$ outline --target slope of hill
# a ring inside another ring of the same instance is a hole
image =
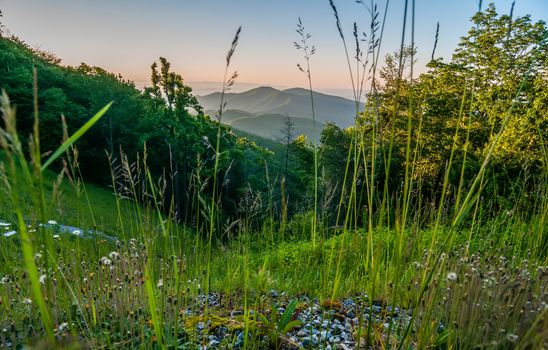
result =
[[[263,114],[265,115],[251,116],[246,116],[235,118],[225,123],[233,128],[252,134],[273,140],[282,139],[286,126],[285,122],[287,117],[279,114]],[[299,118],[291,117],[291,122],[293,126],[293,130],[292,133],[296,136],[303,134],[307,136],[309,140],[315,143],[319,142],[319,137],[324,124],[316,122],[316,130],[314,130],[314,124],[312,120],[304,118]]]
[[[256,115],[276,114],[281,115],[287,115],[297,118],[301,118],[312,119],[310,99],[310,94],[308,90],[299,88],[295,88],[284,90],[278,90],[271,87],[260,87],[240,93],[229,93],[225,94],[225,100],[229,109],[242,111]],[[313,94],[316,113],[316,120],[321,123],[332,122],[342,127],[353,125],[356,108],[355,102],[341,97],[314,92]],[[217,110],[220,102],[221,93],[217,92],[203,96],[198,96],[198,100],[205,110]],[[363,103],[359,105],[360,111],[363,107]]]

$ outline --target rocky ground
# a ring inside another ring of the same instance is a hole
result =
[[[378,302],[371,303],[365,295],[334,301],[321,301],[304,296],[297,297],[298,302],[297,307],[291,316],[291,319],[300,321],[300,325],[292,329],[286,334],[280,334],[280,343],[283,348],[292,349],[304,348],[309,349],[353,349],[358,347],[358,337],[361,345],[365,345],[365,340],[368,329],[368,320],[371,320],[371,330],[378,337],[380,333],[384,339],[390,331],[393,335],[397,328],[400,333],[407,325],[410,319],[410,312],[397,307],[393,309]],[[198,298],[199,307],[194,306],[187,309],[185,313],[190,321],[194,316],[195,323],[190,322],[196,333],[196,341],[202,343],[201,349],[243,348],[245,338],[245,331],[240,327],[243,319],[243,311],[235,310],[227,310],[222,306],[221,295],[212,292],[207,298],[204,294]],[[272,313],[276,313],[279,319],[292,299],[283,293],[271,290],[265,300],[270,305],[276,305],[276,311],[257,311],[268,319],[273,319]],[[253,339],[253,343],[260,342],[267,348],[269,341],[267,326],[261,321],[261,317],[256,317],[260,335],[258,339]],[[215,316],[208,319],[201,317],[206,299],[209,300],[208,311]],[[251,308],[248,312],[252,319],[256,311]]]

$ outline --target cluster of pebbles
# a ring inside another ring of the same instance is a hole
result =
[[[315,349],[338,350],[354,349],[358,347],[358,335],[361,334],[360,347],[364,346],[369,320],[372,328],[377,332],[381,330],[384,334],[404,329],[409,322],[411,314],[409,310],[404,310],[397,307],[393,308],[376,302],[371,303],[365,295],[342,299],[338,301],[322,301],[304,296],[297,297],[299,304],[292,318],[301,321],[301,325],[283,336],[282,347],[286,349]],[[238,349],[243,347],[245,334],[243,330],[230,330],[229,326],[214,326],[211,320],[196,322],[195,329],[196,339],[200,339],[201,349],[222,349],[229,348]],[[243,312],[236,310],[226,310],[222,305],[222,297],[215,292],[208,295],[201,295],[196,299],[197,305],[187,309],[185,313],[188,317],[197,316],[202,311],[207,301],[210,312],[221,311],[226,312],[226,319],[236,322]],[[278,316],[283,314],[291,299],[284,293],[270,291],[268,295],[270,305],[279,305],[277,309]],[[268,348],[268,335],[262,335],[261,342]],[[250,309],[249,314],[253,315],[254,311]],[[268,319],[268,310],[264,314]]]

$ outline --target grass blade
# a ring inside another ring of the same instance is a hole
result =
[[[79,129],[67,140],[53,153],[44,164],[41,169],[42,172],[46,170],[51,163],[52,163],[58,158],[73,144],[85,134],[109,109],[113,102],[110,102],[91,118]]]

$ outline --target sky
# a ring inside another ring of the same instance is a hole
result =
[[[297,70],[296,64],[303,61],[301,53],[294,48],[293,43],[297,39],[296,26],[299,16],[318,51],[310,60],[314,89],[349,97],[351,85],[343,48],[328,0],[69,0],[0,0],[0,8],[4,14],[3,22],[12,34],[16,35],[31,45],[55,53],[67,65],[77,65],[81,62],[102,67],[136,82],[137,86],[145,86],[149,80],[151,64],[161,56],[165,57],[172,63],[172,67],[192,86],[197,94],[218,90],[223,77],[226,52],[238,26],[242,26],[241,38],[231,66],[239,75],[235,90],[242,90],[261,85],[279,87],[307,87],[306,77]],[[415,40],[418,50],[418,62],[415,69],[423,72],[433,49],[436,23],[441,22],[436,56],[449,59],[461,36],[465,36],[471,25],[469,19],[477,9],[478,0],[416,0]],[[400,45],[405,0],[389,0],[389,9],[382,46],[381,55],[398,50]],[[367,31],[370,19],[367,9],[353,0],[335,0],[345,35],[351,44],[353,23],[357,22],[360,31]],[[548,0],[516,0],[514,16],[530,14],[534,20],[548,20]],[[499,13],[509,13],[512,0],[494,0]],[[387,0],[375,0],[382,13]],[[484,0],[484,7],[490,1]]]

